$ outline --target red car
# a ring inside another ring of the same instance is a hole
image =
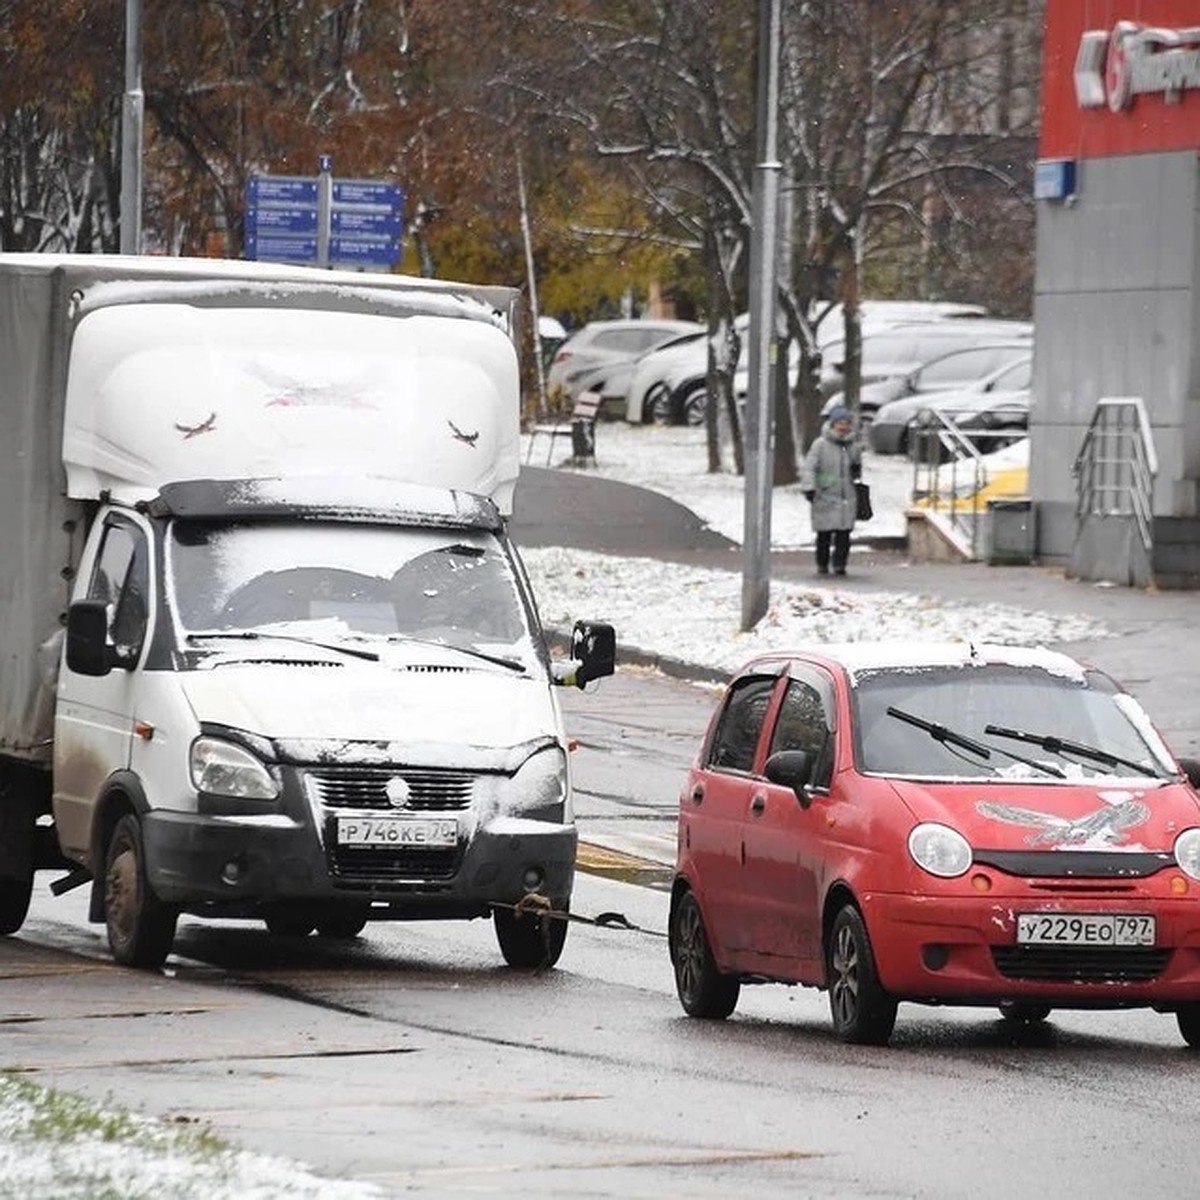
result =
[[[996,1007],[1013,1022],[1042,1022],[1054,1008],[1148,1007],[1173,1014],[1189,1047],[1200,1042],[1200,764],[1177,762],[1135,700],[1101,672],[1055,652],[966,644],[924,646],[864,643],[754,659],[732,681],[714,716],[680,798],[677,867],[671,901],[670,950],[680,1002],[691,1016],[723,1019],[734,1010],[742,982],[780,981],[828,989],[835,1032],[848,1043],[886,1044],[893,1030],[899,1001]]]

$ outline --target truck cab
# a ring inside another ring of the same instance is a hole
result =
[[[563,949],[577,847],[567,742],[554,687],[588,682],[614,670],[611,628],[580,622],[569,659],[552,660],[527,578],[506,526],[518,473],[518,374],[514,344],[494,308],[471,298],[289,280],[99,281],[73,294],[62,413],[62,460],[66,494],[83,515],[68,604],[50,694],[49,806],[58,851],[73,869],[55,888],[90,884],[92,920],[105,922],[113,957],[127,965],[158,966],[170,951],[179,913],[260,920],[277,935],[354,936],[370,919],[492,918],[503,958],[513,967],[551,966]]]

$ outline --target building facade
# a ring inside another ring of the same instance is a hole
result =
[[[1166,586],[1200,586],[1200,0],[1048,0],[1046,11],[1041,134],[1035,186],[1037,221],[1034,319],[1036,324],[1030,475],[1040,561],[1062,563],[1077,577]]]

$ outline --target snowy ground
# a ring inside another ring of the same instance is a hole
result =
[[[577,616],[608,620],[615,625],[621,645],[723,670],[733,670],[753,654],[813,643],[875,639],[992,641],[1007,644],[1035,645],[1103,637],[1105,629],[1084,616],[1040,613],[1001,604],[960,605],[912,593],[837,587],[832,579],[813,579],[811,584],[772,582],[768,613],[753,632],[741,633],[741,560],[729,571],[695,569],[648,559],[619,558],[551,547],[523,550],[544,620],[552,627],[568,627]],[[733,473],[707,474],[703,429],[639,427],[613,422],[598,426],[596,474],[661,492],[698,514],[712,529],[740,543],[744,528],[743,480]],[[904,536],[904,512],[913,487],[912,465],[904,458],[864,455],[864,479],[871,484],[875,516],[855,528],[854,538]],[[807,505],[796,486],[775,489],[771,522],[772,546],[778,550],[812,547]]]

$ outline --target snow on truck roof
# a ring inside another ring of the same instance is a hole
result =
[[[519,468],[519,372],[515,348],[505,329],[493,319],[458,319],[482,314],[480,302],[435,292],[409,302],[335,273],[268,274],[267,287],[244,278],[238,262],[227,292],[206,276],[192,281],[115,279],[96,284],[83,295],[70,354],[63,442],[70,496],[91,499],[106,491],[127,504],[152,499],[165,484],[188,479],[237,479],[311,476],[378,479],[457,490],[490,498],[508,515]]]

